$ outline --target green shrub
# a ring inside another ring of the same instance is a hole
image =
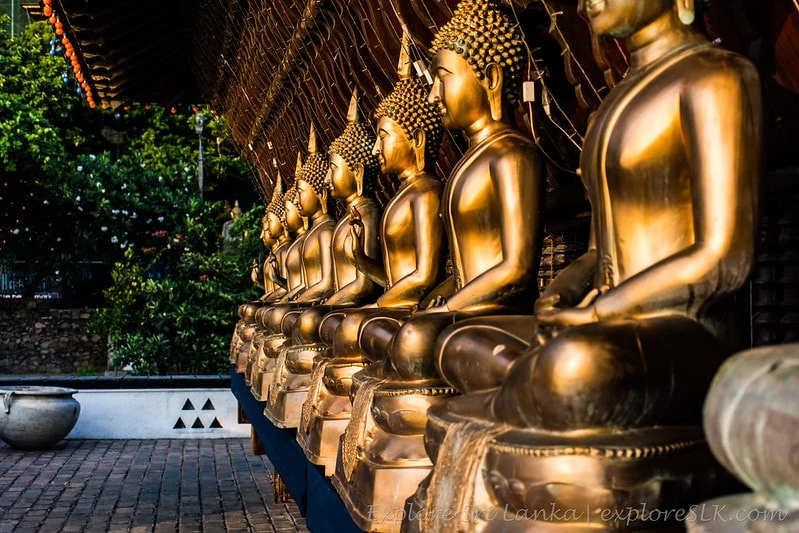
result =
[[[236,221],[230,233],[237,238],[227,251],[221,250],[221,237],[215,237],[217,250],[211,253],[194,251],[194,247],[203,248],[208,244],[198,246],[185,238],[180,251],[175,251],[171,241],[155,252],[149,262],[142,262],[130,251],[126,252],[124,261],[115,264],[112,274],[114,284],[104,293],[110,307],[100,310],[93,316],[92,330],[109,336],[113,364],[121,367],[130,366],[134,374],[213,374],[226,372],[227,366],[227,351],[233,326],[237,321],[237,306],[260,296],[248,276],[254,252],[263,247],[258,237],[260,229],[260,211],[254,208]],[[164,275],[156,280],[154,273],[157,266]]]

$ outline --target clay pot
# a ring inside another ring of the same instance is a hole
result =
[[[78,390],[68,388],[37,386],[9,386],[0,388],[0,397],[2,401],[2,408],[0,412],[0,439],[14,448],[26,450],[38,450],[51,448],[68,434],[76,424],[80,413],[80,403],[71,396]]]

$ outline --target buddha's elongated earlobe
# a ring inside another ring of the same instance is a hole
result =
[[[693,23],[695,19],[695,5],[694,0],[676,0],[678,13],[679,17],[681,21],[684,25],[689,25]]]
[[[356,185],[356,190],[357,196],[363,196],[364,190],[364,180],[365,168],[362,163],[356,163],[355,166],[354,174]]]
[[[485,78],[481,81],[486,89],[492,118],[496,121],[502,120],[503,77],[502,68],[497,63],[492,63],[486,66]]]
[[[420,128],[415,132],[413,139],[413,147],[416,163],[417,170],[422,173],[425,169],[426,163],[426,134],[424,130]]]
[[[320,200],[321,204],[321,209],[324,214],[328,214],[328,189],[324,188],[319,195]]]

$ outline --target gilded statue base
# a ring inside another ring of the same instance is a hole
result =
[[[286,336],[282,334],[269,334],[264,330],[261,335],[256,335],[253,340],[254,349],[256,350],[256,356],[255,363],[252,367],[252,375],[250,383],[253,396],[260,401],[267,401],[269,388],[274,379],[274,374],[276,363],[280,349],[286,341]]]
[[[715,499],[700,504],[686,520],[686,533],[794,533],[799,530],[799,511],[789,512],[782,510],[773,502],[766,497],[755,493],[734,495]]]
[[[302,413],[302,419],[297,434],[297,440],[303,449],[307,458],[313,463],[324,467],[326,477],[332,476],[335,468],[340,437],[344,433],[351,417],[352,405],[349,396],[349,389],[352,382],[352,375],[362,369],[365,364],[342,363],[335,359],[317,357],[311,379],[311,386]]]
[[[281,347],[274,369],[274,380],[269,387],[268,400],[263,414],[277,427],[286,428],[297,428],[300,424],[303,405],[310,389],[313,364],[314,359],[319,353],[324,352],[328,349],[326,345],[321,343],[299,345]]]
[[[230,364],[236,364],[238,357],[238,351],[240,347],[243,342],[241,339],[241,331],[245,324],[244,320],[239,320],[236,324],[231,340],[229,356],[229,360]]]
[[[430,472],[432,464],[427,456],[404,460],[401,465],[376,453],[374,449],[359,450],[353,472],[348,477],[340,460],[336,464],[336,471],[332,478],[333,485],[340,496],[351,517],[358,527],[368,532],[399,532],[403,515],[404,500],[415,491],[418,485]],[[382,434],[374,436],[379,445],[386,439],[393,439],[392,446],[416,449],[423,448],[422,436],[418,435],[403,436]]]
[[[432,408],[429,412],[425,444],[436,465],[425,496],[416,495],[413,505],[426,513],[407,513],[421,523],[407,525],[409,530],[448,531],[442,510],[448,510],[472,522],[472,531],[566,531],[570,532],[680,530],[679,522],[685,519],[690,506],[718,494],[727,478],[707,447],[701,427],[682,426],[641,428],[625,430],[600,428],[565,432],[515,428],[491,423],[485,415],[489,393],[478,393],[451,399]]]
[[[253,374],[255,369],[258,356],[261,349],[260,343],[262,342],[263,328],[256,326],[256,329],[249,344],[249,349],[248,351],[244,374],[245,385],[252,386]]]
[[[413,384],[372,378],[362,381],[354,399],[351,420],[340,442],[339,456],[332,482],[356,524],[367,531],[391,532],[400,530],[405,500],[416,491],[417,486],[430,472],[432,464],[425,450],[424,431],[427,409],[456,394],[455,390],[440,383]]]
[[[240,331],[240,336],[238,348],[236,355],[236,373],[246,373],[251,349],[252,340],[256,331],[256,325],[244,325]]]

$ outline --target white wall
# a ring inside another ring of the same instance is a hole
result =
[[[165,438],[217,438],[250,437],[250,424],[237,424],[237,401],[229,389],[146,389],[142,390],[81,390],[73,396],[82,405],[78,422],[67,438],[72,439],[142,439]],[[186,428],[176,428],[180,419]],[[191,427],[202,424],[202,428]],[[188,400],[192,406],[185,405]],[[217,424],[222,427],[210,427]]]

